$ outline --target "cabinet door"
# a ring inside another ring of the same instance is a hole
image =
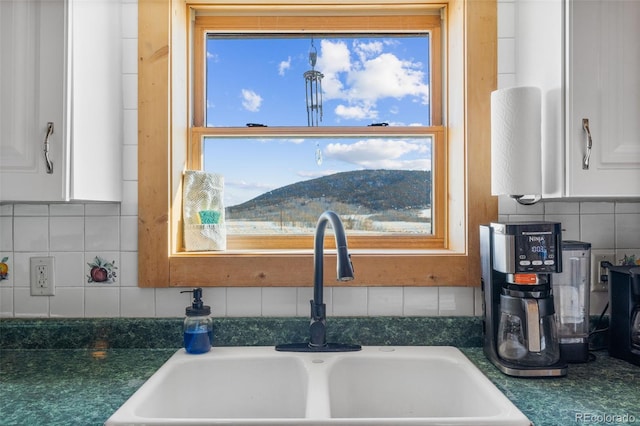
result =
[[[640,196],[640,1],[579,0],[568,2],[567,94],[567,119],[566,196]],[[590,132],[592,142],[590,156],[588,150]],[[588,130],[584,120],[588,120]]]
[[[70,69],[68,79],[73,88],[69,96],[71,118],[68,129],[70,156],[68,198],[76,200],[111,201],[120,201],[122,184],[122,122],[123,108],[122,85],[122,47],[121,24],[122,14],[120,1],[108,0],[67,0],[69,41],[68,50]]]
[[[0,82],[2,95],[0,99],[0,200],[25,201],[59,201],[63,197],[65,177],[63,144],[65,140],[64,105],[65,78],[64,73],[65,10],[63,1],[5,1],[0,1]],[[51,169],[47,170],[45,154],[45,142],[49,128],[48,123],[52,123],[48,138],[48,155],[51,162]]]

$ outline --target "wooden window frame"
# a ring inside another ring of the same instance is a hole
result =
[[[192,23],[191,7],[204,7],[177,0],[164,2],[139,2],[139,108],[138,112],[139,142],[139,287],[191,286],[310,286],[313,273],[312,250],[275,248],[268,250],[228,250],[223,252],[197,253],[181,251],[181,173],[189,165],[188,142],[191,134],[197,135],[203,128],[190,129],[189,123],[197,119],[188,106],[191,81],[188,63],[190,41],[188,27]],[[448,169],[446,191],[436,195],[445,201],[448,223],[434,239],[435,245],[407,245],[403,248],[359,249],[349,236],[356,275],[350,286],[479,286],[478,225],[497,218],[497,200],[490,196],[489,109],[490,92],[496,88],[496,0],[452,0],[446,3],[447,39],[446,128],[439,128],[448,141],[442,169]],[[373,4],[391,5],[403,11],[434,7],[430,1],[409,0],[401,4],[386,0],[337,2],[330,0],[321,0],[309,8],[319,10],[344,8],[347,14]],[[293,6],[304,7],[301,1],[284,0],[273,6],[254,0],[248,11],[260,9],[262,13],[281,13]],[[236,8],[240,2],[216,3],[216,10]],[[325,274],[326,285],[337,285],[329,274]],[[328,252],[326,261],[331,262],[334,256]],[[274,129],[275,133],[291,131],[286,129]]]
[[[284,16],[246,16],[240,8],[195,17],[193,33],[193,87],[193,125],[189,130],[189,142],[187,154],[187,169],[200,171],[203,167],[202,138],[207,136],[218,137],[250,137],[267,138],[273,137],[294,138],[331,136],[394,137],[432,137],[433,157],[432,178],[433,204],[433,234],[421,236],[396,234],[392,235],[364,236],[358,235],[349,236],[349,249],[444,249],[446,226],[446,139],[442,119],[441,18],[436,9],[427,9],[408,15],[396,11],[392,18],[388,16],[352,16],[359,11],[344,11],[338,14],[305,15],[306,8],[297,9],[291,7]],[[436,125],[427,127],[408,126],[404,127],[333,127],[329,126],[311,127],[205,127],[205,74],[206,40],[208,32],[216,32],[226,34],[257,34],[291,33],[299,35],[302,28],[307,33],[335,33],[338,27],[341,33],[384,33],[401,28],[404,33],[430,33],[432,106],[432,116],[428,119]],[[307,249],[313,246],[313,235],[268,235],[227,235],[227,248],[231,250],[280,249]]]

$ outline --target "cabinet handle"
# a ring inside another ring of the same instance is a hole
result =
[[[590,165],[590,158],[592,146],[592,138],[589,126],[589,119],[583,117],[582,122],[582,127],[586,134],[587,138],[586,152],[583,158],[582,169],[584,170],[588,170]]]
[[[46,135],[44,141],[44,155],[46,167],[47,174],[53,174],[53,163],[50,158],[49,153],[49,139],[50,135],[54,132],[54,122],[47,122],[47,130]]]

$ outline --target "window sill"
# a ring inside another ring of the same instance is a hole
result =
[[[266,250],[261,251],[189,252],[178,253],[170,257],[170,286],[181,287],[201,286],[206,287],[285,287],[311,285],[313,274],[313,252],[309,250]],[[401,250],[393,251],[353,250],[351,253],[355,271],[355,279],[349,282],[348,286],[468,286],[468,255],[447,250]],[[335,253],[328,249],[325,255],[325,271],[332,271],[335,267]],[[344,285],[336,281],[331,272],[325,272],[325,285]]]
[[[190,257],[212,257],[210,258],[229,256],[297,256],[301,255],[306,256],[314,254],[312,249],[265,249],[243,250],[238,249],[236,250],[204,251],[185,251],[176,253],[172,255],[173,258]],[[460,251],[444,249],[395,249],[391,250],[387,249],[349,249],[349,253],[353,256],[403,256],[408,255],[421,256],[464,255],[465,251]],[[335,252],[335,249],[325,248],[325,256]]]

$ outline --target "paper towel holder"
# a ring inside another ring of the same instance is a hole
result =
[[[509,195],[510,198],[512,198],[518,203],[522,205],[532,205],[542,200],[542,196],[540,195]]]
[[[541,89],[537,87],[510,87],[496,90],[491,93],[491,189],[492,195],[507,195],[522,205],[532,205],[542,200],[542,168],[541,117],[542,113],[541,102]]]

